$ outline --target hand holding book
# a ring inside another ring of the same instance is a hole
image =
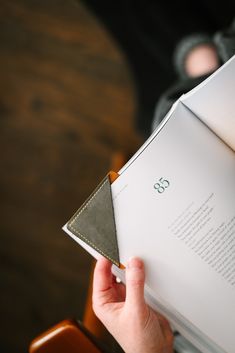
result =
[[[146,303],[144,297],[144,290],[145,274],[143,262],[137,258],[130,259],[127,265],[126,274],[126,287],[121,283],[117,283],[111,272],[111,262],[102,257],[98,259],[95,269],[93,287],[93,307],[95,312],[98,317],[122,347],[126,353],[173,353],[173,335],[168,321],[161,315],[153,311]]]
[[[68,234],[96,258],[101,254],[114,262],[113,272],[124,281],[124,271],[117,268],[122,265],[126,265],[128,258],[135,255],[145,260],[146,273],[145,297],[151,307],[165,315],[175,330],[188,340],[203,353],[233,353],[235,344],[234,334],[235,320],[235,258],[234,254],[235,244],[235,120],[234,116],[235,106],[235,56],[190,92],[184,95],[176,102],[160,125],[143,145],[119,172],[115,181],[107,177],[103,181],[79,210],[63,228]]]

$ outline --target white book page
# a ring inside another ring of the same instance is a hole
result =
[[[179,99],[213,131],[226,143],[235,151],[235,56],[234,56],[208,78],[195,88]]]
[[[140,256],[145,261],[147,270],[147,284],[156,296],[161,298],[207,336],[213,342],[221,348],[221,352],[233,353],[235,345],[235,223],[235,154],[198,119],[181,104],[178,104],[165,125],[133,162],[123,169],[121,175],[112,185],[113,200],[120,259],[124,265],[130,256]],[[157,183],[162,184],[163,189]]]
[[[227,353],[223,351],[218,347],[214,344],[204,335],[189,322],[184,318],[165,302],[160,298],[153,294],[150,288],[145,285],[145,300],[155,311],[160,313],[166,317],[169,321],[171,325],[172,330],[181,333],[181,335],[193,344],[193,348],[192,353],[196,351],[196,347],[200,350],[199,353],[222,353],[220,352]],[[125,270],[121,270],[114,265],[112,267],[112,272],[124,283],[126,283],[125,278]],[[190,348],[186,351],[191,353]]]

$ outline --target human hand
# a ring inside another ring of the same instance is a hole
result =
[[[173,335],[168,322],[163,316],[155,312],[145,303],[144,296],[144,290],[145,274],[143,262],[137,258],[133,258],[128,262],[126,270],[126,287],[120,283],[116,283],[116,279],[111,272],[111,262],[104,258],[100,258],[97,262],[94,273],[93,288],[93,310],[97,316],[117,341],[126,353],[173,353]]]

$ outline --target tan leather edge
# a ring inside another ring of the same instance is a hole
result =
[[[119,176],[119,174],[113,171],[110,171],[108,174],[110,181],[111,185]]]
[[[73,329],[73,328],[77,326],[77,324],[75,320],[71,319],[65,319],[54,326],[52,327],[40,334],[35,338],[33,340],[30,344],[29,351],[31,353],[32,353],[37,350],[38,346],[39,347],[47,341],[51,339],[53,337],[59,334],[64,330],[69,327]]]

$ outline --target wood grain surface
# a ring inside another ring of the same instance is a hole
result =
[[[1,0],[0,12],[0,126],[1,166],[0,183],[1,187],[0,260],[1,311],[0,352],[26,352],[29,342],[38,334],[59,321],[71,317],[82,318],[88,283],[91,257],[62,232],[61,227],[81,204],[110,168],[113,156],[117,151],[132,152],[143,142],[134,130],[135,101],[135,90],[131,76],[123,54],[100,23],[81,2],[56,0],[41,1],[37,0]]]

